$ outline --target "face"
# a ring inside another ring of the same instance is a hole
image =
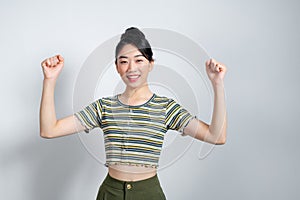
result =
[[[153,66],[153,61],[149,62],[135,46],[128,44],[122,48],[117,57],[117,61],[116,64],[117,70],[127,87],[134,89],[148,85],[147,84],[147,80],[149,72],[152,70]]]

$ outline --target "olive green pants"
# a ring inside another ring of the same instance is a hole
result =
[[[100,187],[97,198],[97,200],[166,200],[165,196],[160,185],[157,175],[148,179],[137,181],[131,182],[121,181],[113,178],[108,174]]]

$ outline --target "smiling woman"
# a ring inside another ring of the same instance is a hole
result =
[[[107,199],[111,200],[128,199],[161,200],[166,199],[157,176],[157,170],[165,134],[169,130],[175,130],[203,141],[215,144],[224,144],[226,137],[226,112],[223,81],[226,71],[226,66],[211,59],[206,62],[206,71],[215,91],[214,108],[211,125],[207,124],[193,116],[173,99],[159,95],[151,91],[148,84],[148,76],[154,66],[153,52],[149,43],[142,32],[138,29],[133,27],[126,30],[116,48],[115,57],[116,70],[126,85],[125,91],[114,96],[103,97],[93,102],[75,114],[62,119],[56,120],[54,101],[54,91],[56,80],[64,65],[64,59],[60,55],[49,58],[43,61],[44,81],[40,115],[40,133],[42,137],[51,138],[70,134],[83,130],[87,132],[97,127],[103,130],[105,146],[106,160],[105,164],[108,168],[108,173],[98,192],[97,199]]]
[[[139,88],[146,87],[147,85],[147,81],[148,73],[152,70],[154,62],[152,61],[147,60],[136,47],[130,44],[126,44],[119,53],[117,58],[116,61],[116,65],[118,73],[119,73],[127,87],[132,89],[135,88]]]

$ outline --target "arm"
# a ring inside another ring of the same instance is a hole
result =
[[[227,117],[226,116],[225,94],[224,89],[224,78],[226,71],[226,67],[212,59],[206,62],[206,67],[207,73],[212,83],[214,92],[214,106],[212,120],[210,125],[207,124],[197,119],[193,119],[187,126],[184,130],[184,134],[189,135],[199,140],[213,144],[225,144],[226,140]]]
[[[56,119],[56,116],[54,100],[54,92],[55,88],[56,80],[62,69],[64,64],[64,60],[62,56],[58,55],[47,59],[42,62],[43,73],[44,73],[43,89],[40,107],[40,136],[46,138],[52,138],[66,135],[74,133],[78,131],[84,130],[84,126],[82,126],[78,119],[73,115],[67,117],[59,120]]]

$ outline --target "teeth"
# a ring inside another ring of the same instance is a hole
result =
[[[137,75],[133,75],[135,76],[128,76],[128,78],[134,79],[140,77]]]

